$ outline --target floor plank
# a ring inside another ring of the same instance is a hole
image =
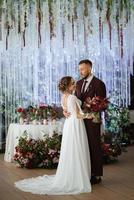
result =
[[[92,192],[90,194],[70,195],[63,195],[59,196],[55,195],[35,195],[28,193],[23,192],[19,190],[14,187],[14,182],[18,180],[26,178],[39,176],[45,174],[54,174],[56,170],[34,169],[31,170],[19,168],[13,163],[8,163],[3,160],[4,155],[0,153],[0,200],[108,200],[133,200],[134,198],[134,146],[129,146],[128,151],[124,153],[119,157],[119,161],[117,163],[106,165],[104,167],[104,175],[102,183],[98,185],[94,185],[92,188]]]

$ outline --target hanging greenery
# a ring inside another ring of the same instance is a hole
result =
[[[7,1],[3,0],[0,0],[0,14],[1,16],[2,12],[6,12],[7,14],[6,26],[7,32],[7,39],[8,41],[8,36],[11,28],[13,28],[15,20],[16,20],[14,14],[14,9],[16,8],[16,4],[18,5],[17,10],[18,8],[18,23],[19,21],[18,28],[18,33],[24,32],[23,33],[24,47],[25,45],[25,32],[26,28],[28,25],[28,16],[30,11],[29,6],[30,5],[35,5],[37,9],[38,25],[39,43],[41,43],[41,31],[42,16],[44,11],[41,9],[41,5],[43,2],[47,2],[47,0],[39,1],[41,0],[29,0],[17,1],[11,0]],[[117,12],[116,13],[116,21],[118,25],[119,23],[119,18],[120,20],[123,16],[123,12],[125,16],[125,23],[127,23],[130,17],[131,10],[133,10],[134,9],[134,5],[133,1],[129,0],[122,0],[118,1],[114,0],[96,0],[96,7],[100,14],[99,22],[100,26],[100,32],[102,31],[101,28],[101,14],[103,10],[106,10],[105,19],[109,27],[110,48],[112,48],[111,43],[111,39],[112,35],[111,30],[112,28],[110,19],[113,11],[114,6],[116,5]],[[83,1],[84,11],[83,13],[84,17],[88,17],[90,14],[88,10],[89,7],[93,1],[94,0],[87,0],[81,1],[83,0],[76,1],[78,0],[73,0],[74,9],[73,12],[73,20],[77,20],[78,17],[77,8]],[[53,6],[56,2],[56,0],[48,0],[49,14],[49,19],[50,27],[51,39],[54,35],[55,37],[54,30],[54,23]],[[68,3],[68,19],[71,23],[71,13],[69,12],[71,8],[70,9],[71,4],[69,0]],[[24,30],[21,30],[22,26],[24,26]],[[22,21],[24,21],[24,24],[22,25]],[[100,40],[101,42],[101,38],[100,36]],[[61,1],[64,2],[64,0]],[[7,47],[8,49],[8,44]]]
[[[53,36],[55,36],[54,31],[54,21],[53,8],[53,3],[52,5],[53,1],[51,0],[49,1],[48,2],[49,12],[49,16],[50,30],[50,38],[52,39]]]
[[[43,13],[42,15],[41,5],[41,1],[39,0],[37,2],[37,9],[38,23],[38,47],[40,45],[41,41],[41,27],[42,17]]]

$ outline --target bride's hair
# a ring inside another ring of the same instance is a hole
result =
[[[59,90],[63,93],[64,92],[67,90],[71,82],[72,78],[71,76],[66,76],[62,78],[61,79],[58,85]]]

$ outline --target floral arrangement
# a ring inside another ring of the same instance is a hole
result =
[[[104,111],[108,106],[109,101],[107,100],[109,99],[101,97],[99,96],[95,96],[97,97],[93,97],[92,100],[89,96],[84,103],[84,111],[87,112],[93,113],[94,117],[92,121],[96,123],[101,122],[100,119],[100,112]]]
[[[14,156],[14,160],[18,163],[20,167],[25,168],[31,169],[34,168],[45,168],[52,169],[57,167],[59,161],[60,151],[61,145],[62,135],[58,135],[57,133],[54,133],[52,137],[50,137],[47,135],[44,136],[44,139],[40,140],[39,138],[38,140],[32,139],[28,139],[27,132],[25,131],[23,136],[20,136],[18,145],[15,147],[16,151]],[[122,150],[120,145],[118,141],[111,138],[112,134],[110,137],[108,142],[107,137],[108,136],[104,135],[102,137],[102,143],[101,148],[102,146],[103,157],[104,163],[109,163],[112,161],[117,160],[117,156],[121,155]]]
[[[123,128],[129,126],[129,112],[128,108],[121,108],[111,103],[108,106],[107,110],[105,112],[105,126],[106,132],[113,133],[115,134],[120,133],[122,132]]]
[[[122,107],[120,109],[121,117],[121,121],[120,119],[121,123],[121,127],[128,127],[130,124],[129,109],[128,108]]]
[[[16,149],[16,152],[14,156],[14,160],[23,168],[56,168],[59,160],[60,151],[61,143],[61,135],[59,135],[56,133],[54,133],[52,137],[50,137],[47,135],[45,135],[43,140],[28,139],[27,134],[27,132],[25,132],[23,136],[19,138],[19,142],[15,149]]]
[[[103,148],[104,159],[106,163],[112,161],[110,160],[115,160],[116,157],[121,154],[122,151],[126,151],[125,147],[129,144],[130,144],[130,137],[128,133],[129,123],[129,112],[128,108],[121,107],[121,108],[111,103],[110,102],[107,109],[105,112],[105,134],[102,136],[104,137]]]
[[[116,134],[120,132],[120,127],[121,119],[120,114],[121,114],[119,109],[120,108],[115,105],[111,103],[110,103],[105,113],[105,126],[106,132],[110,133],[114,133]]]
[[[121,151],[121,146],[117,143],[110,143],[112,144],[103,143],[102,146],[103,157],[104,163],[109,163],[118,159],[117,158],[120,154],[121,156],[122,149]]]
[[[41,123],[43,123],[44,118],[46,120],[50,119],[53,120],[57,118],[60,118],[61,116],[59,112],[60,112],[59,108],[55,106],[50,106],[45,104],[41,104],[38,106],[28,106],[28,108],[26,108],[20,107],[16,109],[16,112],[19,113],[19,117],[24,119],[22,120],[25,121],[28,123],[32,121],[35,121],[36,120],[40,122]]]
[[[121,155],[122,152],[121,141],[119,137],[117,137],[111,133],[105,133],[107,132],[103,133],[102,137],[101,138],[101,144],[103,155],[104,164],[105,162],[106,164],[117,160],[118,156]]]

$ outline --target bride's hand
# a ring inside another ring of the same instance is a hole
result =
[[[92,114],[87,114],[87,117],[85,118],[89,119],[93,119],[94,117],[94,115]]]
[[[71,113],[70,113],[65,110],[63,110],[63,114],[66,118],[70,117]]]

